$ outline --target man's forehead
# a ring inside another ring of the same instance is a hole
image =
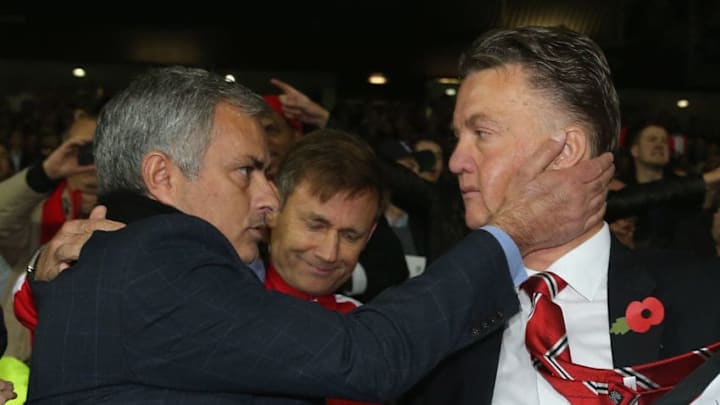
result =
[[[306,178],[299,181],[293,190],[289,190],[286,197],[286,201],[292,200],[294,204],[299,204],[313,202],[320,207],[328,207],[332,201],[343,202],[352,202],[366,199],[369,195],[376,196],[375,190],[368,190],[354,191],[346,189],[342,189],[332,192],[332,194],[323,196],[323,192],[322,187],[314,183],[310,180]],[[366,204],[370,207],[375,207],[375,204],[369,202]],[[295,198],[290,198],[294,196]]]

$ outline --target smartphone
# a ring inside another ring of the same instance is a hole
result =
[[[89,142],[80,146],[78,149],[78,153],[77,157],[78,161],[78,164],[83,165],[89,165],[94,164],[93,143]]]

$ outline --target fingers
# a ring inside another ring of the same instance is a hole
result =
[[[602,221],[605,215],[607,204],[603,203],[600,209],[594,214],[588,217],[588,218],[585,224],[585,230],[589,229],[598,223]]]
[[[104,219],[92,219],[87,222],[82,224],[81,225],[82,229],[82,233],[87,234],[87,238],[89,238],[90,234],[95,231],[115,231],[124,228],[126,225],[120,222]]]
[[[271,78],[270,80],[271,84],[272,84],[287,94],[300,93],[299,91],[289,84],[283,81],[279,80],[280,79]]]
[[[102,205],[97,205],[99,206],[94,207],[91,212],[89,216],[90,219],[106,219],[107,209],[106,207]]]
[[[74,137],[72,137],[65,141],[61,147],[63,146],[78,147],[86,144],[92,142],[93,139],[92,134],[86,134],[82,135],[78,135]]]
[[[36,267],[35,278],[42,281],[48,281],[54,279],[61,272],[66,269],[79,258],[82,248],[95,231],[114,231],[123,228],[125,224],[105,219],[106,210],[105,206],[97,206],[91,213],[92,219],[67,221],[58,232],[47,244],[41,253]]]
[[[519,174],[529,180],[534,178],[540,173],[544,171],[560,154],[565,144],[566,133],[564,131],[553,134],[550,138],[544,142],[523,167]]]
[[[12,382],[3,380],[0,379],[0,392],[1,390],[4,394],[7,390],[8,391],[12,392],[14,390],[14,386]]]
[[[608,185],[614,173],[613,156],[609,151],[595,158],[579,162],[576,168],[580,174],[581,178],[581,181],[588,182],[594,181],[597,178],[607,179],[607,183]]]
[[[13,399],[17,397],[17,395],[14,391],[14,387],[13,383],[8,381],[0,380],[0,399],[3,404],[8,400]]]

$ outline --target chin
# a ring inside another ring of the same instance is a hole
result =
[[[307,285],[309,286],[303,286],[305,287],[300,290],[308,294],[314,296],[323,296],[332,294],[334,291],[330,288],[323,286]]]
[[[488,223],[488,216],[483,214],[484,215],[474,215],[466,212],[465,221],[466,225],[469,229],[474,230],[480,228]]]
[[[237,249],[237,252],[243,262],[247,264],[251,263],[257,259],[258,259],[259,255],[257,248],[252,249],[246,248],[244,249]]]

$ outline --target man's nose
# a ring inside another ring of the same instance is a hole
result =
[[[315,251],[316,256],[326,262],[331,263],[336,261],[338,257],[339,241],[339,236],[337,232],[331,231],[327,231],[322,239],[319,243]]]
[[[460,136],[456,145],[450,157],[448,164],[450,171],[455,174],[460,174],[465,171],[469,171],[469,169],[472,163],[469,154],[467,153],[467,149],[469,145],[466,145],[467,141],[464,139],[467,137],[462,137]]]
[[[266,214],[277,211],[279,207],[279,198],[277,189],[272,181],[268,180],[264,174],[261,174],[258,183],[258,187],[255,206]]]

